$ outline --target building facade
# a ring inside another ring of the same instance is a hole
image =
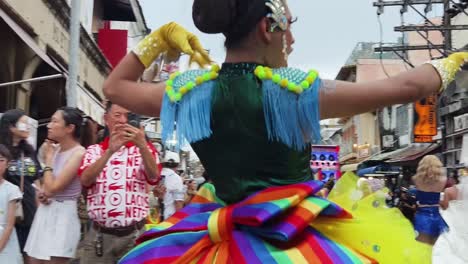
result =
[[[441,100],[442,104],[440,110],[440,119],[444,122],[443,133],[443,151],[442,156],[450,174],[456,174],[458,170],[464,167],[468,167],[468,67],[465,67],[463,71],[457,75],[456,80],[448,88]],[[452,44],[455,49],[459,49],[468,50],[468,36],[467,31],[454,31],[452,34]],[[452,19],[452,24],[459,25],[468,25],[468,16],[463,13],[461,13]]]
[[[70,0],[43,0],[27,1],[5,0],[0,2],[0,27],[4,39],[0,44],[0,57],[4,62],[0,68],[0,113],[13,108],[20,108],[24,110],[34,119],[38,121],[39,130],[38,137],[40,142],[45,136],[45,125],[56,109],[67,104],[66,99],[66,91],[69,57]],[[117,19],[130,21],[136,19],[131,4],[131,0],[110,1],[98,0],[82,0],[81,5],[81,20],[78,80],[75,88],[77,96],[75,104],[86,114],[92,118],[98,123],[102,124],[102,116],[104,112],[102,87],[105,79],[113,67],[98,45],[97,38],[102,21]]]
[[[346,171],[348,170],[355,171],[359,163],[380,152],[381,148],[381,143],[379,119],[379,112],[375,111],[341,119],[342,126],[342,143],[340,146],[340,162],[349,166],[343,166],[342,170]],[[371,42],[363,42],[357,44],[347,61],[347,65],[343,66],[335,79],[352,82],[363,82],[381,79],[400,73],[405,69],[401,60],[395,60],[391,53],[385,53],[381,56],[386,59],[381,61],[376,59],[379,55],[374,53],[374,49],[379,44]]]

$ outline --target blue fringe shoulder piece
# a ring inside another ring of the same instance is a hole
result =
[[[320,132],[319,93],[322,83],[316,71],[311,71],[307,73],[301,70],[292,68],[286,68],[270,69],[266,67],[259,66],[255,71],[255,75],[263,81],[263,103],[265,120],[269,139],[279,141],[296,150],[302,150],[309,144],[319,142],[321,137]]]
[[[281,142],[292,148],[300,151],[310,144],[320,141],[320,134],[319,91],[322,83],[316,71],[305,72],[297,69],[289,68],[270,69],[266,67],[258,66],[253,73],[262,81],[264,117],[269,140]],[[168,81],[161,111],[162,137],[163,142],[167,143],[176,137],[177,141],[176,148],[178,149],[188,143],[196,142],[209,137],[212,133],[210,124],[213,89],[217,86],[217,80],[219,67],[215,66],[210,70],[193,70],[172,75]]]
[[[161,113],[162,135],[162,139],[165,144],[169,140],[177,138],[176,148],[179,149],[186,144],[198,141],[209,137],[212,133],[210,124],[212,91],[216,84],[215,80],[218,76],[219,68],[213,67],[213,70],[193,70],[187,71],[181,74],[179,73],[173,74],[167,82],[166,92],[164,96]]]

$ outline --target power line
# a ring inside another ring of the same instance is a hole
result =
[[[405,40],[406,34],[403,32],[402,31],[401,38],[401,46],[406,45],[406,38]],[[404,12],[400,12],[400,22],[401,26],[405,25]],[[409,59],[407,50],[403,50],[403,56],[407,59]],[[404,66],[407,71],[408,71],[408,66],[407,68],[408,63],[405,63]]]
[[[431,50],[436,49],[445,56],[452,52],[452,30],[468,30],[468,25],[451,25],[451,18],[462,13],[468,16],[468,14],[464,9],[468,8],[468,0],[458,0],[461,2],[456,4],[455,0],[413,0],[391,1],[379,0],[373,3],[373,6],[377,7],[377,15],[379,16],[384,13],[385,7],[400,6],[401,25],[394,28],[395,31],[404,33],[405,32],[417,32],[421,37],[427,41],[427,45],[411,46],[407,45],[403,42],[401,46],[393,47],[380,47],[375,49],[375,52],[391,51],[401,58],[407,57],[405,52],[412,50],[428,50],[432,59],[432,54]],[[410,8],[425,20],[425,25],[413,26],[415,25],[404,25],[404,20],[403,15],[408,12],[408,7]],[[443,16],[443,21],[441,25],[437,25],[427,18],[428,13],[432,11],[434,5],[443,6],[444,13]],[[429,31],[439,31],[443,34],[444,40],[443,45],[437,45],[431,42],[429,35]],[[414,7],[418,5],[425,5],[424,14]],[[406,59],[402,59],[406,62],[410,65]],[[378,24],[382,24],[380,20]],[[399,53],[399,51],[403,53],[403,55]]]
[[[427,25],[412,25],[410,26],[399,26],[394,28],[394,30],[399,32],[416,31],[434,31],[436,30],[441,31],[452,30],[450,31],[457,30],[468,30],[468,25],[455,25],[447,26],[435,25],[431,26]]]
[[[379,25],[379,30],[380,38],[379,47],[382,48],[382,47],[383,43],[383,27],[381,19],[381,15],[378,14],[377,17]],[[379,54],[379,59],[381,67],[383,71],[387,77],[391,77],[390,76],[387,71],[384,64],[383,63],[383,51],[381,48],[381,50]]]

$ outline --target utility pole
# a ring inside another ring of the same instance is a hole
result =
[[[447,14],[449,14],[450,4],[450,0],[444,0],[443,6],[444,4],[444,9],[443,26],[445,27],[443,30],[444,36],[444,40],[445,50],[448,51],[452,49],[452,45],[451,22],[451,17]]]
[[[407,12],[409,7],[426,21],[426,25],[416,26],[407,26],[403,24],[394,28],[395,32],[416,32],[427,41],[427,45],[410,46],[405,43],[399,46],[381,47],[375,48],[375,52],[385,52],[392,51],[405,61],[408,65],[413,66],[404,56],[408,51],[415,50],[438,50],[441,54],[446,55],[450,54],[452,51],[452,30],[468,30],[468,25],[451,25],[451,18],[462,12],[468,15],[464,10],[468,7],[468,0],[458,0],[461,2],[456,4],[455,0],[409,0],[393,1],[379,0],[373,3],[373,6],[377,7],[377,13],[379,16],[384,13],[385,7],[393,7],[397,6],[401,7],[400,12],[403,21],[403,14]],[[437,25],[430,21],[427,15],[432,9],[433,5],[443,5],[444,14],[442,25]],[[441,45],[437,45],[431,42],[427,35],[427,31],[440,31],[444,37],[444,43]],[[415,6],[425,5],[424,14],[415,7]],[[404,54],[403,56],[400,52]]]
[[[80,14],[81,0],[71,0],[71,8],[70,31],[70,40],[69,44],[70,49],[69,54],[69,73],[66,90],[67,106],[73,107],[77,107],[77,95],[78,79],[79,63],[80,29]]]

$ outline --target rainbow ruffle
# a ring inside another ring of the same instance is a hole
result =
[[[215,196],[214,186],[208,185],[204,186],[189,205],[164,222],[151,228],[139,238],[139,244],[120,261],[121,264],[152,263],[323,263],[428,263],[426,247],[415,241],[412,233],[408,233],[407,222],[396,221],[393,227],[381,226],[382,233],[373,231],[379,219],[357,219],[350,213],[331,201],[313,196],[321,189],[322,184],[316,180],[310,182],[280,187],[272,187],[257,193],[239,203],[227,206]],[[393,241],[400,239],[402,242],[389,245],[385,236],[379,235],[389,233],[385,229],[394,233]],[[353,228],[357,231],[365,228],[368,222],[371,232],[353,233]],[[385,213],[376,213],[377,218],[385,217]],[[372,245],[374,239],[380,239],[378,244]],[[363,243],[363,234],[369,245]],[[388,223],[392,219],[385,219],[382,223]],[[405,231],[396,233],[395,228]],[[403,252],[406,246],[413,247]],[[351,177],[345,175],[344,179]]]

